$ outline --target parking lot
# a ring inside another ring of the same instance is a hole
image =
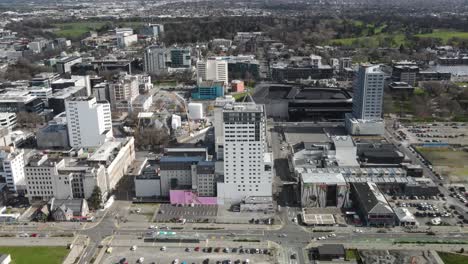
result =
[[[216,219],[218,209],[217,205],[201,205],[185,206],[179,205],[179,206],[168,204],[161,204],[160,208],[155,217],[154,221],[159,222],[168,222],[176,220],[183,218],[188,222],[214,222]]]
[[[199,247],[194,247],[150,246],[135,247],[133,251],[131,247],[113,247],[111,253],[105,255],[101,263],[105,264],[124,263],[156,263],[160,264],[185,263],[194,263],[198,264],[207,263],[220,263],[224,264],[231,263],[256,263],[260,264],[267,263],[276,263],[274,252],[269,249],[259,248],[243,248]]]
[[[409,197],[397,197],[397,200],[389,200],[391,205],[395,207],[403,207],[408,209],[416,218],[420,226],[424,226],[428,224],[432,219],[436,218],[440,218],[441,222],[441,225],[452,225],[461,224],[464,220],[459,218],[459,212],[450,207],[447,203],[442,197],[438,197],[429,199],[409,199]]]
[[[411,144],[439,143],[468,145],[468,127],[466,123],[438,123],[428,123],[406,124],[402,124],[400,128],[398,129],[398,133],[401,138],[400,140],[407,140]]]

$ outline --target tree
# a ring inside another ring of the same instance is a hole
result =
[[[37,127],[38,124],[42,124],[44,121],[43,117],[42,117],[36,113],[24,112],[18,112],[16,115],[17,122],[18,126],[22,127],[22,126],[26,127],[30,127],[34,128]]]
[[[95,210],[100,208],[100,207],[102,200],[102,194],[101,190],[99,186],[95,186],[91,195],[88,200],[88,204],[90,208]]]

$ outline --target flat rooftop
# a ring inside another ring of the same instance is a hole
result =
[[[126,143],[123,142],[125,141],[115,139],[111,141],[107,141],[103,144],[93,153],[91,157],[88,158],[88,161],[107,161],[112,154],[113,154],[115,150],[120,150],[121,146]]]
[[[289,126],[291,127],[284,127],[285,138],[288,143],[293,145],[302,142],[320,143],[324,143],[331,142],[331,140],[323,128],[315,127],[295,127]]]
[[[310,211],[306,208],[305,207],[302,211],[302,219],[305,224],[310,225],[334,225],[336,222],[334,217],[333,214],[317,214]]]
[[[263,112],[263,105],[259,104],[251,103],[236,103],[232,104],[226,104],[224,108],[224,112]]]
[[[334,88],[318,87],[294,85],[276,84],[265,84],[257,86],[253,94],[254,100],[260,102],[272,100],[304,101],[330,102],[337,101],[352,101],[352,95],[346,90],[342,88]]]
[[[306,184],[316,184],[320,183],[335,184],[340,184],[345,185],[346,183],[345,179],[341,173],[314,173],[310,171],[310,172],[307,170],[303,170],[305,171],[301,174],[302,178],[302,182]]]

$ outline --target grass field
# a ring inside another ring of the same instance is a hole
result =
[[[107,22],[97,22],[83,21],[78,22],[62,23],[54,24],[59,30],[55,31],[58,36],[70,38],[78,37],[88,32],[93,30],[97,30],[104,26]],[[122,23],[118,23],[119,26],[132,27],[132,28],[137,27],[143,24],[143,22],[126,22]]]
[[[394,47],[398,47],[402,44],[405,44],[406,40],[404,34],[392,34],[394,35],[386,34],[378,34],[373,36],[366,36],[350,38],[334,39],[330,40],[330,44],[334,45],[351,46],[355,45],[359,46],[372,47],[387,46]],[[387,38],[391,39],[390,43],[386,40]]]
[[[459,254],[444,252],[438,252],[439,255],[445,264],[464,264],[468,263],[468,256]]]
[[[437,171],[442,171],[442,174],[446,174],[452,178],[461,180],[465,181],[468,180],[468,167],[466,165],[468,158],[468,152],[460,150],[456,150],[449,148],[432,148],[418,147],[418,151],[428,160],[435,166]]]
[[[29,264],[33,263],[38,264],[61,264],[67,255],[69,250],[65,246],[61,247],[54,247],[38,246],[36,247],[0,247],[0,252],[3,254],[7,253],[11,255],[12,260],[11,264]]]
[[[429,37],[434,38],[438,38],[442,40],[445,43],[450,39],[454,37],[460,38],[463,39],[468,39],[468,32],[464,32],[449,30],[437,29],[433,31],[433,33],[422,34],[418,34],[415,36],[424,38],[424,37],[428,38]]]
[[[82,35],[92,30],[96,30],[100,28],[104,25],[105,25],[105,22],[74,22],[72,23],[65,23],[55,24],[55,26],[60,29],[54,33],[58,35],[58,36],[71,38],[69,37],[77,37]]]

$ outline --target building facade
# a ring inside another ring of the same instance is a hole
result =
[[[223,110],[223,122],[222,126],[223,132],[224,181],[218,184],[218,203],[237,203],[242,201],[245,197],[252,196],[272,196],[272,174],[271,170],[272,166],[271,154],[267,153],[266,138],[266,118],[263,104],[259,105],[252,103],[237,103],[226,105]]]
[[[124,112],[132,112],[132,104],[134,100],[138,97],[139,93],[139,86],[138,77],[126,74],[122,75],[118,75],[120,76],[115,80],[109,84],[109,90],[111,106],[113,110]]]
[[[346,127],[349,133],[353,135],[370,135],[383,134],[384,127],[383,123],[382,114],[383,97],[385,77],[384,74],[379,65],[361,65],[354,81],[353,108],[352,113],[346,115]]]
[[[170,55],[164,47],[156,46],[151,46],[147,48],[146,49],[144,55],[144,71],[147,73],[151,73],[158,74],[163,73],[167,71],[167,64],[170,60]]]
[[[4,147],[0,152],[0,165],[2,166],[0,169],[0,176],[4,178],[7,185],[9,191],[15,193],[22,193],[25,191],[26,187],[24,171],[24,150],[18,150],[12,147]]]
[[[191,54],[190,49],[177,48],[173,48],[170,50],[171,58],[171,67],[176,68],[189,68],[191,65]]]
[[[94,97],[77,97],[66,101],[66,107],[67,125],[70,143],[70,147],[92,147],[101,145],[109,138],[113,136],[112,131],[112,127],[110,106],[108,102],[97,102]]]
[[[211,57],[205,60],[197,62],[197,77],[198,81],[210,81],[223,82],[226,86],[228,83],[228,64],[227,60],[226,60],[221,57]]]

